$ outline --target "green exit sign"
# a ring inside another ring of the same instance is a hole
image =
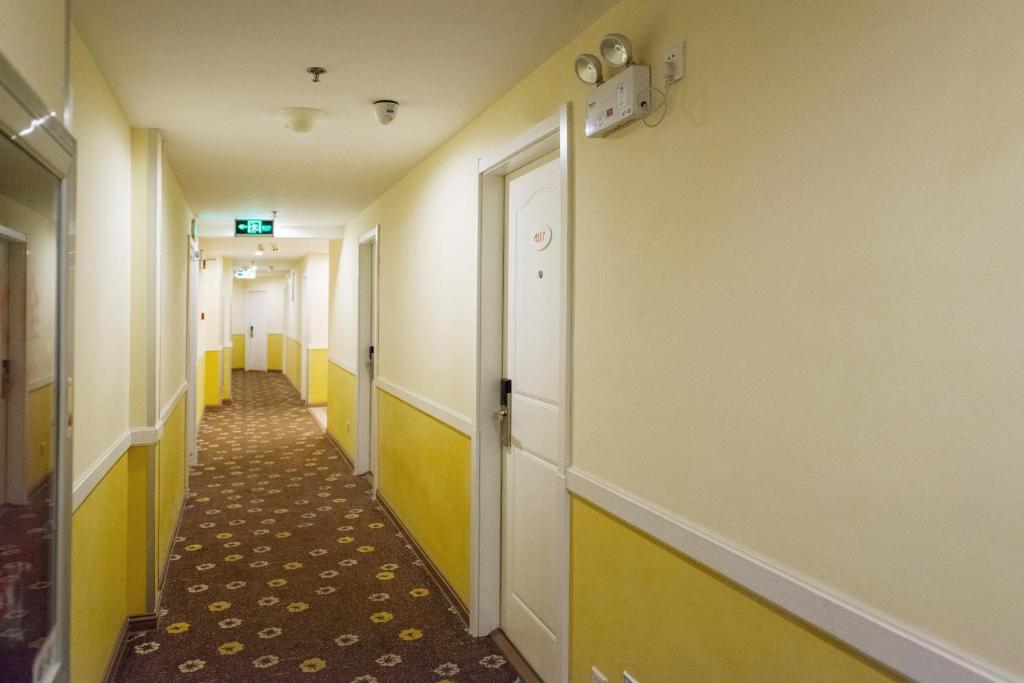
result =
[[[273,220],[251,219],[235,219],[235,236],[272,236],[274,231],[273,228]]]

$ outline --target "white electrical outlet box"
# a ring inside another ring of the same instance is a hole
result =
[[[667,86],[674,82],[682,79],[685,75],[685,42],[678,42],[663,53],[663,82]]]
[[[625,124],[647,115],[651,109],[650,67],[643,65],[631,65],[591,91],[587,98],[586,133],[587,137],[601,137]]]

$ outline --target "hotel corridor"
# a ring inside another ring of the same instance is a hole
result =
[[[117,679],[126,682],[158,679],[210,681],[307,680],[318,674],[326,680],[359,682],[514,681],[518,676],[490,639],[472,639],[395,526],[375,503],[367,480],[353,476],[345,458],[328,442],[283,374],[235,371],[232,379],[235,401],[205,415],[199,437],[199,464],[191,469],[188,495],[167,571],[157,630],[131,635]]]

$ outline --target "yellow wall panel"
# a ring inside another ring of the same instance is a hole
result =
[[[589,683],[591,666],[597,666],[614,681],[625,669],[642,681],[802,681],[859,682],[900,680],[891,674],[748,593],[714,573],[584,501],[572,499],[571,681]]]
[[[54,414],[55,401],[54,384],[50,382],[27,393],[27,431],[26,456],[27,466],[26,479],[30,488],[36,486],[52,470],[54,437],[55,433]]]
[[[231,365],[232,369],[244,369],[245,365],[245,346],[246,334],[232,334],[232,344]]]
[[[206,364],[205,354],[199,352],[198,357],[196,375],[196,399],[195,403],[196,409],[196,425],[200,423],[205,410],[204,400],[206,389],[205,390]]]
[[[470,484],[470,438],[384,391],[378,391],[379,421],[378,450],[378,486],[385,498],[463,600],[468,602],[469,588]]]
[[[356,396],[357,390],[357,377],[347,370],[333,362],[328,362],[327,430],[341,446],[352,459],[355,455]]]
[[[207,406],[217,406],[221,405],[220,390],[220,350],[209,350],[205,352],[204,379],[204,401]]]
[[[301,381],[301,344],[297,341],[289,337],[285,337],[285,364],[284,371],[293,386],[300,391]]]
[[[121,457],[72,515],[71,564],[71,681],[100,681],[127,613],[128,467],[127,459]]]
[[[175,528],[184,499],[186,479],[185,418],[186,399],[182,396],[167,418],[161,439],[157,446],[156,456],[158,468],[156,512],[157,566],[159,572],[163,571],[166,557],[171,545]]]
[[[309,354],[309,380],[308,403],[316,405],[321,405],[327,403],[328,397],[328,372],[327,349],[310,349]]]
[[[271,333],[267,335],[267,360],[268,370],[275,371],[281,371],[284,369],[283,352],[283,335],[279,333]]]
[[[233,347],[230,348],[223,349],[221,355],[222,381],[221,400],[231,400],[231,377],[233,354]]]
[[[126,601],[127,615],[144,614],[147,610],[147,568],[154,558],[150,556],[151,548],[148,542],[149,529],[153,522],[152,511],[149,501],[150,497],[149,474],[149,446],[139,445],[130,448],[125,457],[127,464],[127,500]]]

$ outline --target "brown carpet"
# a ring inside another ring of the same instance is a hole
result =
[[[472,638],[400,534],[373,500],[367,480],[353,476],[345,460],[327,441],[285,377],[278,373],[233,373],[234,403],[206,413],[199,436],[200,462],[191,472],[190,489],[165,582],[158,630],[131,635],[118,676],[119,681],[185,680],[202,681],[318,680],[360,683],[463,681],[507,683],[519,678],[491,640]]]

